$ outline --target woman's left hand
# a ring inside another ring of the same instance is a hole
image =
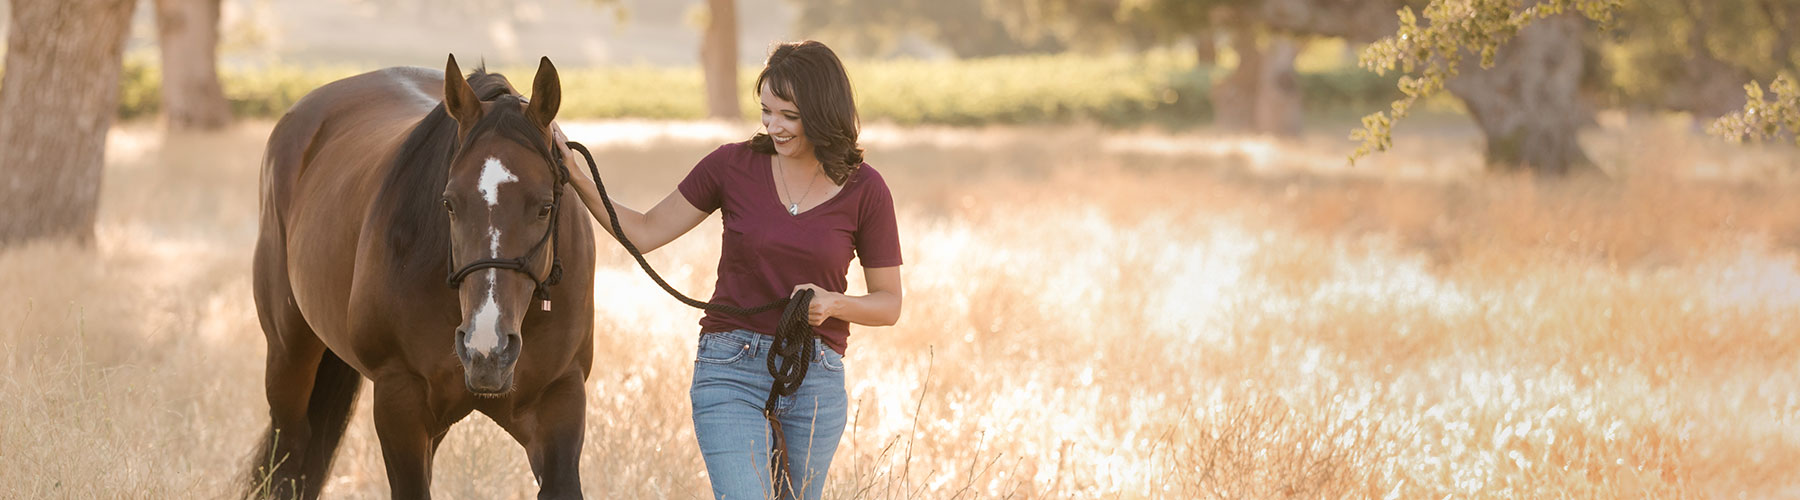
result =
[[[792,294],[804,289],[812,289],[814,293],[808,312],[808,322],[813,326],[819,326],[827,319],[837,313],[844,295],[838,293],[827,291],[813,284],[809,283],[794,287]]]

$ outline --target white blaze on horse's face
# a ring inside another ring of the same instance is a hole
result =
[[[466,340],[466,348],[485,356],[491,355],[493,350],[499,347],[500,338],[499,329],[500,311],[496,300],[495,283],[497,269],[487,269],[487,292],[484,301],[477,309],[472,322],[473,328]]]
[[[499,185],[504,183],[515,182],[519,180],[498,158],[490,156],[485,161],[478,185],[478,190],[483,196],[490,210],[498,204]]]
[[[468,349],[486,356],[499,347],[500,342],[499,323],[501,317],[496,296],[497,269],[487,269],[487,292],[484,300],[477,309],[472,322],[473,329],[466,340]],[[499,203],[499,189],[501,184],[515,182],[519,180],[498,158],[489,156],[486,160],[478,182],[478,189],[486,202],[490,213]],[[498,258],[501,235],[500,229],[491,225],[488,231],[490,258]]]

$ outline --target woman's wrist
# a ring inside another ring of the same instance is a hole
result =
[[[825,304],[825,313],[828,318],[836,318],[844,312],[846,302],[853,299],[849,295],[837,292],[827,292],[826,296],[830,298]]]

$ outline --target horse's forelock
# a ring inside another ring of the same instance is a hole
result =
[[[513,88],[505,76],[497,73],[489,73],[484,64],[467,75],[466,80],[479,100],[490,101],[505,95],[518,95],[517,91]]]
[[[516,94],[505,94],[491,100],[493,105],[471,129],[465,147],[472,145],[476,140],[489,133],[495,133],[518,144],[538,151],[548,157],[549,152],[546,131],[538,127],[523,111],[525,100]]]

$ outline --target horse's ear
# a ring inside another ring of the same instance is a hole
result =
[[[533,82],[532,94],[527,109],[527,115],[536,124],[547,129],[559,110],[560,104],[560,82],[558,73],[548,57],[541,57],[539,68]]]
[[[445,71],[444,105],[451,116],[464,127],[472,126],[479,119],[481,112],[480,102],[461,71],[452,53],[448,59]]]

